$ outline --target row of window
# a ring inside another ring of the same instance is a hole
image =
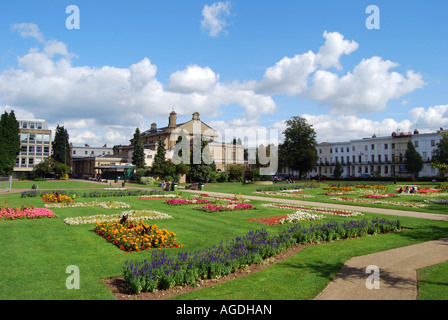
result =
[[[50,147],[48,146],[38,146],[40,145],[34,146],[35,145],[30,146],[22,145],[21,148],[21,155],[33,155],[42,156],[40,155],[48,156],[50,151]]]
[[[19,121],[19,128],[26,129],[45,129],[44,126],[44,122],[40,121]]]
[[[342,152],[340,153],[344,153],[344,149],[347,151],[345,152],[350,152],[350,147],[346,147],[334,148],[335,153]],[[430,143],[431,147],[435,147],[436,145],[436,140],[431,140]],[[419,141],[414,141],[414,145],[416,148],[419,147]],[[385,145],[384,143],[384,149],[387,150],[388,150],[389,146],[390,145],[386,143]],[[395,149],[395,143],[391,143],[391,149]],[[371,144],[371,150],[375,150],[375,144]],[[364,151],[368,151],[368,145],[364,145]],[[352,151],[356,151],[356,150],[355,146],[352,146]],[[329,149],[330,153],[333,153],[333,148],[331,148]],[[322,153],[322,149],[319,149],[319,153]]]
[[[84,155],[89,155],[88,151],[86,149],[84,152]],[[77,150],[73,150],[73,155],[77,155]],[[91,155],[95,155],[95,151],[91,151],[90,153]],[[102,151],[102,155],[106,155],[106,152],[104,151]],[[107,152],[108,155],[110,155],[110,152]]]
[[[50,135],[48,134],[25,133],[21,133],[20,135],[21,139],[21,143],[28,144],[49,144],[50,142]]]
[[[16,163],[15,165],[16,167],[25,168],[31,168],[43,161],[43,158],[25,157],[19,157],[16,159]]]
[[[392,155],[390,160],[388,154],[384,155],[384,161],[386,162],[391,161],[396,162],[400,162],[400,163],[404,161],[404,156],[401,154],[397,155],[393,154]],[[375,159],[375,155],[371,155],[371,157],[370,161],[373,162],[382,162],[383,160],[382,155],[377,155],[377,159]],[[354,154],[352,157],[352,162],[355,163],[362,163],[363,161],[362,157],[363,156],[359,155],[358,160]],[[428,152],[424,151],[426,152],[422,152],[422,159],[425,161],[431,160],[428,156]],[[344,158],[342,155],[340,158],[336,156],[335,155],[334,160],[336,162],[340,161],[342,165],[343,163],[344,165]],[[322,158],[318,158],[320,163],[325,162],[323,163],[328,163],[328,159],[326,156],[322,162]],[[346,155],[345,159],[348,164],[350,161],[350,157]],[[366,154],[364,157],[364,162],[368,162],[368,157]],[[431,156],[432,158],[433,153],[432,151]],[[331,157],[330,160],[331,162]]]

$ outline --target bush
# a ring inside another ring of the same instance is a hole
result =
[[[218,173],[217,177],[217,181],[221,183],[226,182],[228,181],[229,175],[225,172],[221,172],[219,173]]]
[[[140,183],[146,185],[153,185],[157,184],[158,180],[156,178],[152,177],[148,177],[142,176],[144,177],[140,177]]]

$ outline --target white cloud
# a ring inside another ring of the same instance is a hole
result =
[[[261,81],[249,83],[260,93],[267,94],[285,94],[303,99],[308,99],[318,101],[320,105],[329,107],[331,113],[372,113],[380,111],[386,108],[388,102],[392,99],[397,99],[417,89],[423,88],[425,84],[420,74],[408,69],[405,75],[390,70],[399,66],[397,63],[375,56],[361,61],[352,72],[348,72],[342,76],[327,70],[331,68],[342,70],[340,60],[343,55],[348,55],[358,49],[358,44],[354,41],[345,40],[343,35],[337,32],[329,32],[325,31],[323,35],[326,40],[324,45],[320,48],[317,54],[311,51],[303,54],[298,54],[291,58],[287,57],[283,58],[273,66],[267,69]]]
[[[12,26],[12,30],[15,31],[19,32],[19,33],[23,38],[27,38],[31,37],[40,42],[44,42],[44,38],[42,33],[39,29],[37,25],[32,23],[21,23],[19,24],[15,24]]]
[[[340,59],[342,55],[348,55],[357,50],[359,45],[354,41],[345,40],[343,35],[337,32],[329,32],[325,31],[323,36],[326,40],[325,45],[320,48],[316,56],[316,62],[321,65],[323,69],[334,67],[340,70],[342,67],[340,63]]]
[[[312,99],[319,100],[321,104],[329,106],[331,111],[335,113],[374,113],[385,109],[389,100],[393,99],[397,99],[425,85],[421,75],[417,74],[412,71],[408,71],[406,76],[396,72],[391,72],[390,69],[397,67],[399,64],[375,56],[371,58],[362,60],[355,68],[353,72],[340,77],[331,72],[323,70],[317,70],[312,79],[312,84],[307,93],[307,97]]]
[[[178,71],[170,75],[170,82],[166,89],[174,92],[185,93],[201,92],[205,92],[209,91],[214,88],[219,80],[219,76],[208,67],[203,68],[199,66],[195,65],[190,65],[184,70]]]
[[[205,5],[202,12],[203,18],[201,22],[201,27],[204,32],[208,32],[210,36],[214,37],[218,36],[222,31],[223,33],[225,25],[227,24],[224,18],[230,15],[230,2],[217,2],[210,5]]]

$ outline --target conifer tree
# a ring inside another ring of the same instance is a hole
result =
[[[0,175],[11,175],[13,172],[17,158],[20,152],[20,146],[19,125],[16,119],[14,111],[11,111],[9,114],[6,112],[1,116],[0,121]]]
[[[145,162],[145,156],[143,144],[141,140],[141,137],[139,128],[136,128],[133,139],[133,147],[132,162],[136,167],[136,169],[141,169],[145,168],[146,163]]]

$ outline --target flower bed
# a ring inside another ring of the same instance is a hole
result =
[[[54,192],[50,194],[46,193],[45,193],[41,195],[41,199],[46,203],[71,203],[75,201],[70,197],[66,195],[62,194],[58,192]]]
[[[86,216],[72,217],[64,219],[64,223],[71,225],[75,225],[95,223],[117,221],[121,220],[122,216],[125,215],[133,219],[145,220],[162,219],[172,219],[172,217],[164,213],[159,212],[155,211],[145,210],[129,210],[131,211],[126,211],[119,214],[111,215],[102,215]]]
[[[241,196],[235,196],[234,198],[217,196],[211,196],[207,194],[201,194],[199,195],[203,198],[207,198],[217,200],[222,200],[236,202],[250,202],[250,200],[248,199],[243,199],[243,197]]]
[[[448,198],[444,198],[440,199],[430,199],[424,200],[424,202],[429,203],[439,204],[443,204],[447,205],[448,203]]]
[[[353,188],[349,187],[339,186],[326,186],[328,187],[323,187],[323,190],[338,191],[354,191]]]
[[[45,204],[44,206],[47,208],[67,208],[80,207],[84,207],[99,206],[106,209],[130,208],[130,205],[123,202],[111,201],[100,202],[98,201],[92,201],[94,202],[90,202],[68,203],[63,203]]]
[[[285,197],[290,197],[307,198],[311,198],[315,196],[309,195],[303,195],[305,194],[290,192],[292,193],[280,192],[254,192],[254,194],[271,195]]]
[[[325,241],[330,241],[399,230],[401,222],[382,219],[374,219],[370,221],[365,219],[356,221],[345,222],[341,224],[334,222],[311,226],[306,228],[296,223],[277,234],[272,236],[264,229],[249,232],[244,236],[225,242],[221,242],[219,246],[215,246],[192,252],[178,252],[176,256],[170,257],[164,252],[153,252],[150,258],[140,262],[126,261],[123,270],[124,279],[130,290],[136,294],[143,292],[151,292],[169,289],[175,286],[190,286],[203,279],[209,279],[226,276],[244,266],[256,263],[261,263],[265,259],[276,255],[294,244],[317,243]]]
[[[344,202],[364,203],[383,204],[395,206],[414,207],[416,208],[421,207],[425,207],[428,205],[418,203],[406,202],[386,201],[370,199],[358,199],[347,197],[333,197],[335,198],[330,198],[330,200],[345,201]]]
[[[255,208],[252,205],[243,203],[236,203],[230,202],[230,203],[226,205],[208,204],[199,207],[194,208],[201,211],[210,212],[216,212],[231,211],[250,210]]]
[[[397,195],[395,194],[370,194],[366,195],[362,195],[362,197],[367,198],[372,198],[376,199],[380,198],[397,197]]]
[[[158,248],[177,248],[183,246],[176,243],[175,234],[164,229],[158,229],[157,225],[149,225],[140,220],[130,220],[122,218],[122,220],[113,222],[97,222],[93,228],[93,231],[123,251],[128,252],[136,252],[149,249]]]
[[[337,209],[318,207],[312,207],[297,205],[288,205],[273,203],[269,203],[267,204],[263,204],[260,206],[267,207],[271,207],[283,209],[290,209],[303,211],[311,213],[321,214],[325,214],[342,216],[347,217],[360,216],[364,215],[361,212],[348,210]]]
[[[164,201],[168,204],[173,205],[186,205],[202,203],[211,203],[211,201],[206,199],[192,198],[194,199],[171,199]]]
[[[155,195],[145,196],[137,197],[137,199],[142,200],[152,200],[166,198],[177,198],[177,195],[173,194],[169,194],[167,195]]]
[[[249,219],[249,221],[254,222],[258,222],[263,224],[270,225],[290,223],[308,221],[312,221],[325,219],[325,216],[301,211],[296,211],[295,213],[291,214],[274,217],[259,218],[255,218]]]
[[[5,220],[31,219],[54,218],[55,214],[51,210],[44,208],[36,208],[33,206],[27,206],[22,207],[18,208],[11,208],[7,207],[3,208],[0,208],[0,221]]]

